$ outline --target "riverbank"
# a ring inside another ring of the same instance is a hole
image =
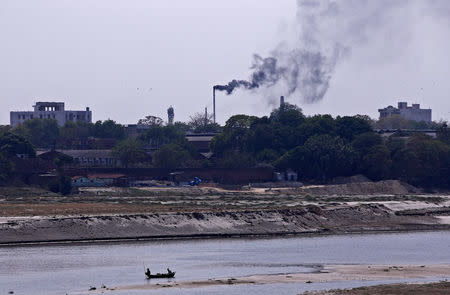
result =
[[[450,195],[421,194],[415,189],[395,181],[365,184],[354,184],[292,188],[250,188],[238,190],[227,190],[209,187],[179,188],[96,188],[82,190],[80,194],[65,197],[43,191],[14,190],[0,189],[0,244],[5,245],[29,243],[124,240],[134,239],[191,238],[323,234],[361,233],[395,231],[438,230],[450,230]],[[348,194],[349,189],[355,192],[367,191],[367,194]],[[388,192],[401,192],[397,194],[385,194]]]
[[[374,295],[439,295],[445,295],[450,294],[450,282],[444,281],[440,282],[423,284],[398,284],[382,285],[339,290],[319,291],[309,291],[301,294],[304,295],[365,295],[369,294]]]
[[[297,283],[303,283],[307,284],[348,281],[382,281],[400,279],[417,279],[450,277],[450,265],[323,265],[318,267],[316,271],[305,273],[266,274],[236,277],[188,281],[177,281],[161,283],[134,285],[110,287],[97,290],[104,294],[110,291],[156,290],[170,288],[182,289],[191,288],[197,288],[226,285],[259,284],[274,284]],[[348,294],[346,293],[334,293],[320,292],[318,293],[305,293],[308,294],[321,294],[325,295],[338,294]],[[88,294],[96,294],[95,289]],[[373,294],[365,292],[364,294]]]

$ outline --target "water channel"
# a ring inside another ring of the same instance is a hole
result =
[[[99,287],[103,285],[110,287],[126,285],[138,285],[155,283],[144,278],[144,267],[149,267],[153,272],[164,271],[169,267],[177,272],[175,281],[182,281],[237,277],[258,274],[281,274],[307,272],[313,271],[316,265],[333,264],[450,264],[450,232],[414,232],[403,233],[274,238],[146,241],[96,244],[71,244],[9,247],[0,247],[0,295],[14,291],[14,295],[29,294],[74,294],[86,291],[91,286]],[[344,282],[303,284],[298,283],[255,285],[230,285],[198,288],[133,291],[114,291],[110,294],[282,294],[297,294],[307,290],[351,287],[378,283],[380,282]]]

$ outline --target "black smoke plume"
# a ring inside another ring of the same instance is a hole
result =
[[[276,85],[281,87],[283,94],[299,96],[303,101],[312,103],[321,100],[325,95],[329,87],[333,72],[337,64],[345,56],[349,56],[350,51],[366,54],[364,61],[367,65],[376,64],[394,64],[402,54],[406,54],[414,47],[410,39],[422,31],[415,31],[417,21],[422,21],[422,17],[417,15],[416,11],[421,11],[426,15],[430,15],[436,24],[447,27],[450,19],[450,1],[446,0],[378,0],[374,1],[362,0],[297,0],[297,13],[292,33],[288,30],[283,42],[265,58],[255,54],[251,68],[252,72],[248,80],[233,80],[225,85],[217,85],[213,88],[231,95],[236,88],[251,89],[266,88]]]
[[[232,93],[235,89],[241,87],[247,89],[251,89],[258,88],[265,85],[270,86],[276,84],[280,79],[285,70],[285,69],[277,65],[277,59],[273,57],[263,58],[256,54],[253,57],[253,63],[251,67],[254,70],[249,80],[233,80],[225,85],[215,85],[214,89],[221,91],[226,91],[228,95]]]
[[[270,87],[280,82],[287,86],[287,95],[292,94],[298,90],[302,95],[304,100],[308,102],[314,102],[322,99],[328,89],[332,71],[336,63],[341,51],[339,47],[336,47],[335,54],[327,57],[319,52],[314,52],[300,49],[296,49],[288,51],[280,50],[273,52],[273,56],[265,58],[255,54],[251,68],[253,72],[248,80],[233,80],[225,85],[215,85],[214,89],[220,91],[225,91],[229,96],[237,88],[241,88],[250,90],[262,87]],[[279,60],[284,64],[280,65]]]

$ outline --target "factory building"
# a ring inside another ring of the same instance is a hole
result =
[[[53,119],[57,121],[59,126],[63,126],[67,122],[85,122],[92,123],[92,113],[88,107],[86,107],[86,110],[80,111],[65,110],[65,106],[64,102],[36,102],[33,107],[35,111],[10,111],[10,125],[14,127],[28,120],[36,118],[43,119]]]
[[[412,106],[408,106],[406,102],[398,102],[398,108],[391,106],[377,110],[380,114],[379,119],[385,118],[394,115],[399,115],[406,119],[415,121],[420,122],[420,121],[431,122],[432,118],[432,109],[421,109],[419,104],[412,104]]]

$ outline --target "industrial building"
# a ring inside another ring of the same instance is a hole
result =
[[[92,123],[92,113],[88,107],[83,111],[79,111],[65,110],[65,106],[64,102],[36,102],[33,107],[35,111],[10,111],[10,125],[14,127],[28,120],[36,118],[43,119],[53,119],[57,121],[58,125],[63,126],[67,122],[85,122]]]
[[[419,104],[412,104],[412,106],[408,106],[406,102],[398,102],[398,108],[391,106],[377,110],[380,114],[379,119],[381,119],[395,115],[399,115],[404,118],[409,120],[413,120],[418,122],[422,121],[427,122],[431,122],[432,118],[432,109],[421,109]]]

